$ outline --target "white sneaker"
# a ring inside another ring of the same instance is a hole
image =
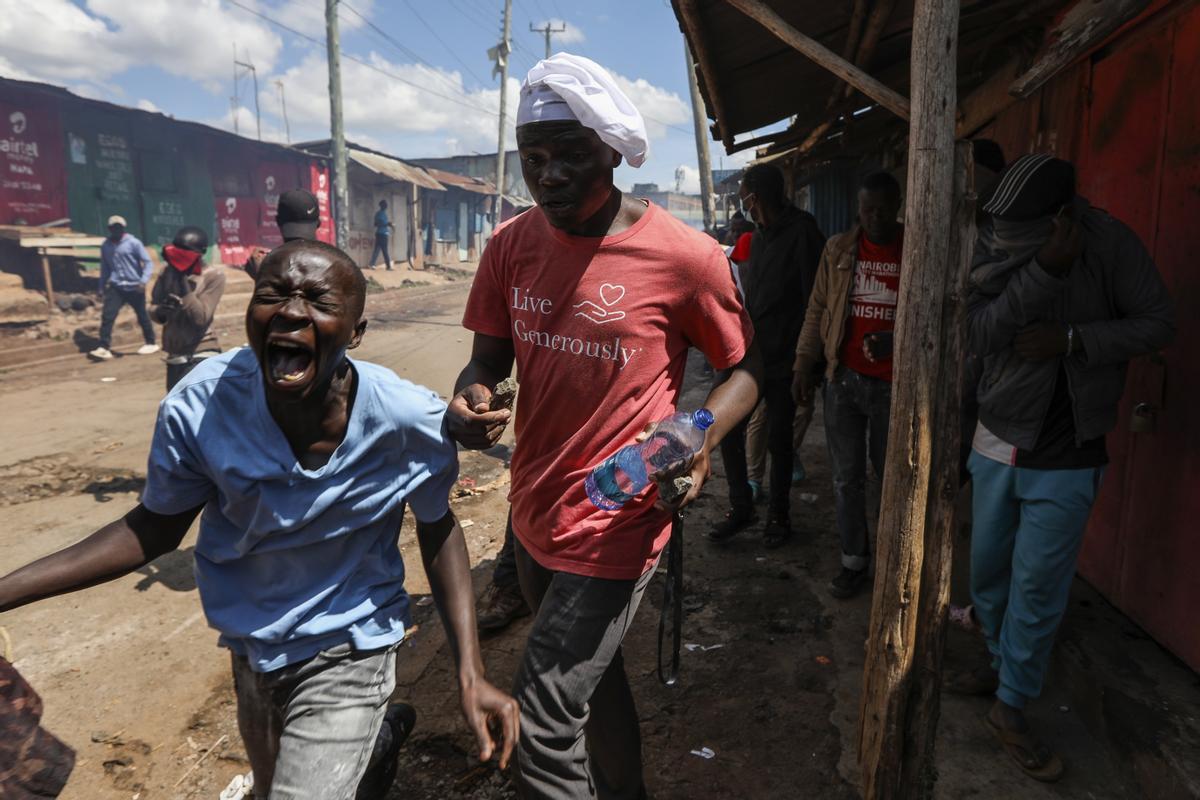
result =
[[[94,359],[101,360],[111,360],[114,356],[109,349],[102,347],[98,347],[88,353],[88,356]]]
[[[156,344],[145,344],[136,351],[138,355],[149,355],[158,352],[161,348]]]

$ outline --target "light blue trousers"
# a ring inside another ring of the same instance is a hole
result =
[[[1066,607],[1086,524],[1104,469],[1038,470],[1009,466],[972,452],[967,464],[973,479],[973,523],[971,549],[971,590],[976,612],[1000,676],[997,698],[1011,706],[1022,709],[1028,700],[1040,695],[1056,632]]]

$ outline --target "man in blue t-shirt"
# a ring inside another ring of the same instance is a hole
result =
[[[0,578],[0,611],[119,577],[174,549],[203,510],[195,552],[197,583],[206,618],[231,654],[241,731],[260,798],[353,799],[364,776],[394,686],[396,650],[409,625],[409,603],[397,541],[405,508],[412,508],[425,567],[458,664],[463,710],[487,760],[502,742],[501,764],[506,764],[517,735],[517,704],[485,681],[475,625],[468,555],[461,529],[448,506],[448,492],[457,476],[456,450],[444,427],[445,404],[433,393],[401,379],[387,369],[346,357],[364,335],[365,279],[346,254],[324,243],[298,240],[275,249],[263,261],[247,314],[248,347],[208,359],[175,387],[159,406],[142,501],[134,510],[75,545]]]
[[[374,248],[368,266],[373,269],[379,255],[383,257],[387,270],[392,269],[389,251],[390,232],[395,227],[389,220],[387,213],[387,200],[381,200],[374,218],[375,237]]]
[[[128,305],[133,308],[143,334],[144,344],[136,351],[140,355],[149,355],[158,351],[153,325],[146,307],[145,289],[153,274],[153,264],[148,252],[141,241],[126,231],[126,220],[117,214],[108,218],[108,236],[101,246],[101,265],[99,286],[103,301],[99,339],[99,345],[87,354],[93,359],[100,361],[112,359],[112,332],[115,321],[122,307]]]

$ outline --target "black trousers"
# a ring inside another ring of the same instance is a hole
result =
[[[767,377],[764,383],[764,397],[766,404],[767,430],[767,444],[770,457],[769,489],[770,497],[769,513],[773,516],[787,517],[790,511],[791,478],[794,464],[793,429],[796,406],[791,393],[791,372],[779,377]],[[729,489],[730,503],[736,509],[750,510],[753,503],[748,477],[746,450],[746,417],[721,442],[720,447]]]
[[[510,507],[502,548],[496,558],[493,572],[492,583],[498,587],[509,587],[517,585],[518,577],[514,545],[514,537],[512,525],[512,513]]]

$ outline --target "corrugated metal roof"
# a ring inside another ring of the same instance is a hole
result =
[[[445,191],[445,187],[431,176],[423,169],[380,154],[347,148],[348,156],[357,163],[379,174],[397,181],[410,183],[427,189]]]
[[[454,173],[427,166],[422,168],[434,179],[445,185],[451,186],[472,192],[488,195],[496,195],[495,186],[491,183],[478,178]]]
[[[731,152],[738,149],[735,137],[794,118],[794,145],[831,116],[829,101],[840,79],[773,35],[756,21],[723,0],[672,0],[672,5],[696,61],[701,90],[716,134]],[[1014,42],[1041,35],[1054,15],[1073,0],[962,0],[959,37],[960,90],[963,94],[981,83],[1012,51]],[[823,0],[763,0],[791,26],[839,55],[846,49],[854,3]],[[908,97],[913,0],[898,0],[883,29],[865,72],[901,94]]]

